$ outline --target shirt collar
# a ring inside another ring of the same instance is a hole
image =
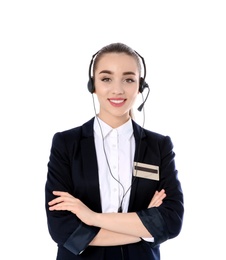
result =
[[[111,127],[103,121],[98,117],[98,119],[96,115],[94,122],[94,130],[97,135],[102,137],[103,138],[107,137],[111,131],[116,130],[119,136],[123,136],[124,138],[128,139],[132,136],[133,132],[132,120],[130,119],[125,123],[117,128],[113,128]]]

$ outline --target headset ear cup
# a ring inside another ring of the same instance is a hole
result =
[[[139,92],[142,93],[143,92],[145,88],[149,88],[149,85],[145,82],[143,78],[141,76],[140,81]]]
[[[142,93],[144,89],[143,85],[144,87],[144,80],[141,76],[140,81],[139,88],[139,92]]]
[[[90,93],[94,93],[95,92],[95,88],[93,82],[93,78],[90,78],[88,82],[87,87]]]

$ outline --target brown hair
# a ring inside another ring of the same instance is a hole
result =
[[[140,60],[136,52],[130,47],[122,43],[113,43],[106,46],[99,50],[93,63],[93,76],[96,69],[98,63],[101,58],[104,54],[113,53],[124,53],[134,58],[136,60],[139,70],[140,75],[141,73],[141,65]]]

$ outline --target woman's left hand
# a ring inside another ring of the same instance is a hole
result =
[[[160,191],[156,191],[150,203],[149,204],[148,208],[154,207],[158,207],[162,204],[163,200],[166,196],[165,190],[163,189]]]
[[[53,194],[58,197],[54,199],[48,203],[49,207],[50,212],[51,211],[58,210],[56,211],[65,210],[70,211],[76,215],[80,220],[88,225],[92,225],[92,220],[97,213],[91,210],[80,200],[74,197],[67,192],[57,191],[53,191]]]

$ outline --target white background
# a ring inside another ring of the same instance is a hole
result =
[[[65,130],[81,124],[92,117],[94,113],[91,94],[87,91],[88,67],[92,55],[106,44],[119,41],[128,44],[145,58],[147,69],[147,81],[151,89],[150,95],[145,106],[145,127],[171,137],[175,147],[177,167],[184,191],[185,201],[185,213],[183,229],[178,237],[163,244],[161,248],[162,260],[213,259],[226,259],[225,246],[225,195],[224,191],[226,170],[225,150],[226,144],[225,103],[226,73],[226,15],[225,1],[202,1],[198,0],[182,1],[115,0],[51,1],[47,0],[31,1],[18,1],[2,0],[0,4],[0,131],[1,217],[0,226],[1,242],[0,259],[55,259],[57,247],[48,234],[44,205],[44,189],[49,153],[53,134],[58,131]],[[137,123],[142,123],[142,113],[136,112]]]

